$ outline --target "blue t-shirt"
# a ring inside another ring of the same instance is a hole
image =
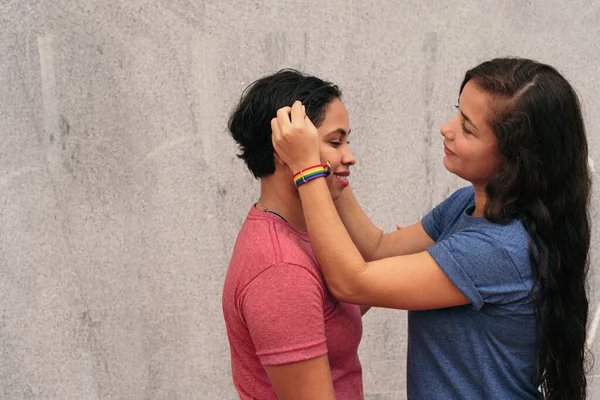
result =
[[[475,204],[473,186],[457,191],[423,218],[422,223],[426,233],[437,243],[427,250],[449,278],[472,304],[436,310],[409,312],[409,335],[407,369],[408,399],[503,399],[540,399],[539,380],[534,377],[535,353],[535,315],[530,291],[534,283],[528,253],[529,236],[520,221],[515,220],[505,225],[494,224],[484,218],[470,216]]]

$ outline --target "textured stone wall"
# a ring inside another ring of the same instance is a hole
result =
[[[580,95],[587,125],[592,158],[600,168],[599,30],[600,2],[596,1],[408,1],[318,1],[57,0],[0,0],[0,399],[234,399],[236,395],[230,377],[229,355],[220,302],[222,283],[237,232],[251,204],[257,199],[259,185],[236,157],[236,146],[226,132],[226,118],[243,90],[253,80],[284,67],[294,67],[333,81],[342,88],[351,119],[353,149],[358,160],[350,178],[356,195],[373,221],[388,230],[414,222],[452,191],[465,184],[443,168],[440,126],[453,112],[462,75],[470,67],[492,57],[510,55],[525,56],[555,65],[573,84]],[[406,314],[398,310],[372,310],[364,317],[365,335],[360,349],[367,399],[397,399],[405,397]],[[591,334],[598,325],[598,278],[592,274]],[[600,264],[598,224],[594,227],[593,270]],[[600,394],[600,368],[589,374],[595,393]],[[594,199],[594,220],[598,220],[598,194]]]

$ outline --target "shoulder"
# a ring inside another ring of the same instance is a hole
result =
[[[251,210],[241,229],[236,241],[231,258],[230,269],[243,269],[247,271],[254,271],[254,275],[260,274],[263,270],[272,265],[288,263],[304,267],[308,270],[319,271],[316,262],[307,234],[296,231],[284,222],[269,214],[261,213],[255,210]]]
[[[520,271],[524,275],[529,275],[530,271],[529,250],[530,236],[520,220],[513,220],[505,224],[498,224],[487,221],[474,228],[482,235],[484,235],[497,244],[496,246],[501,247],[506,254]]]
[[[495,245],[502,248],[511,258],[523,256],[528,253],[530,237],[527,231],[520,220],[512,220],[505,224],[494,223],[482,218],[480,223],[471,226],[465,231],[474,235],[478,235],[482,238],[487,238],[486,240],[491,243],[495,243]]]
[[[484,248],[495,249],[501,250],[512,258],[516,255],[522,255],[528,251],[529,241],[529,235],[520,220],[513,220],[506,224],[497,224],[481,218],[479,223],[475,223],[449,236],[447,240],[453,240],[458,244],[466,246],[474,246],[473,249],[480,251]]]
[[[468,207],[474,205],[474,190],[472,186],[468,186],[457,190],[451,195],[439,204],[423,217],[421,222],[426,233],[435,241],[446,234],[448,229],[454,225],[464,210]]]
[[[467,207],[470,203],[474,202],[474,190],[473,186],[467,186],[457,190],[445,201],[441,204],[447,204],[448,206]]]
[[[468,186],[457,190],[435,207],[433,211],[437,212],[441,215],[448,214],[452,215],[453,214],[459,213],[469,206],[474,204],[474,190],[472,186]]]
[[[267,292],[280,292],[289,294],[293,293],[297,296],[301,297],[309,291],[314,289],[319,293],[325,293],[325,285],[321,275],[317,273],[314,269],[303,265],[288,263],[281,263],[268,266],[264,269],[245,284],[241,291],[242,295],[246,296],[249,291],[253,292],[259,297],[264,297]]]
[[[506,224],[496,224],[481,218],[481,222],[455,232],[435,245],[438,256],[443,255],[455,261],[459,260],[464,269],[468,264],[476,269],[475,273],[499,274],[511,275],[515,272],[522,281],[529,281],[531,277],[531,267],[529,257],[529,235],[519,220],[514,220]],[[480,269],[484,265],[488,267]]]
[[[518,226],[519,221],[505,225],[490,224],[486,222],[463,229],[438,242],[428,250],[438,265],[455,285],[470,301],[479,310],[485,303],[504,304],[518,302],[525,303],[529,302],[529,292],[533,283],[528,254],[528,238]]]
[[[484,224],[481,224],[476,228],[503,243],[514,242],[522,243],[524,240],[527,244],[529,241],[529,235],[522,222],[516,219],[504,224],[498,224],[486,220]]]
[[[255,217],[250,214],[246,220],[239,234],[230,260],[223,287],[223,297],[228,305],[239,310],[242,303],[268,306],[269,299],[291,296],[298,299],[305,299],[304,294],[313,296],[317,301],[323,298],[326,291],[325,283],[316,262],[311,259],[312,251],[309,243],[305,244],[303,240],[291,234],[274,222],[259,215]]]

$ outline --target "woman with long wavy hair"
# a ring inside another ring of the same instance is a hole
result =
[[[588,210],[591,184],[586,136],[578,99],[571,85],[553,67],[526,59],[504,58],[487,61],[467,72],[461,86],[457,113],[440,129],[444,140],[444,165],[449,171],[470,182],[471,186],[458,190],[414,225],[385,235],[369,221],[348,189],[334,204],[323,179],[296,180],[311,243],[331,292],[342,302],[409,310],[408,399],[582,399],[586,398],[585,343],[588,308],[586,277],[589,265],[590,225]],[[304,169],[319,163],[317,134],[299,101],[281,110],[272,122],[274,148],[280,158],[300,177]]]

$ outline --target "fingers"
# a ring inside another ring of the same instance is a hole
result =
[[[283,130],[287,129],[291,124],[290,118],[289,115],[291,111],[292,108],[288,106],[289,107],[284,107],[280,108],[277,112],[277,116],[276,120],[280,128]]]
[[[304,109],[304,107],[300,101],[295,101],[291,108],[291,123],[297,126],[302,126],[304,121],[305,114]]]
[[[280,128],[284,129],[290,125],[302,126],[306,117],[305,106],[298,100],[293,103],[291,107],[286,107],[280,108],[277,112],[277,119],[278,119]]]
[[[293,170],[299,170],[310,165],[314,165],[320,162],[319,149],[318,132],[310,120],[305,119],[305,109],[300,101],[296,101],[291,107],[284,107],[277,110],[277,116],[271,120],[272,137],[272,141],[276,157]]]
[[[318,130],[317,129],[314,125],[311,120],[308,116],[309,115],[305,115],[305,119],[304,119],[306,124],[309,128],[313,128],[314,130]]]
[[[279,126],[278,119],[279,118],[274,118],[271,120],[272,136],[272,141],[275,146],[276,141],[280,138],[281,134],[281,130]]]
[[[277,112],[277,117],[271,121],[272,130],[274,134],[276,133],[274,122],[275,120],[279,133],[277,137],[281,137],[284,132],[288,132],[292,126],[303,128],[305,125],[311,128],[315,128],[312,122],[306,114],[304,105],[297,99],[290,108],[289,106],[280,108]]]
[[[274,156],[275,162],[282,165],[286,165],[281,157],[278,152],[279,147],[278,144],[282,137],[282,133],[277,118],[273,118],[271,121],[272,137],[272,143],[274,150]]]

